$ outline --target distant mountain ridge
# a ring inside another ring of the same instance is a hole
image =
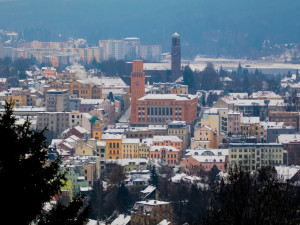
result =
[[[273,43],[300,43],[300,22],[299,17],[300,1],[296,0],[285,1],[281,0],[208,0],[108,0],[22,0],[6,1],[0,0],[0,29],[13,30],[24,33],[26,40],[33,40],[40,37],[43,41],[59,39],[57,34],[61,33],[66,38],[71,36],[87,38],[89,42],[96,43],[101,39],[117,39],[135,36],[141,38],[141,42],[145,44],[162,44],[165,51],[169,51],[172,32],[177,32],[181,35],[182,43],[182,52],[184,57],[192,57],[198,54],[205,54],[213,56],[223,55],[227,56],[240,57],[246,56],[254,58],[261,55],[262,45],[265,39]]]

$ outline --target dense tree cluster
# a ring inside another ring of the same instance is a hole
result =
[[[81,224],[86,221],[89,210],[88,204],[85,204],[83,196],[78,196],[68,204],[59,203],[50,210],[44,210],[44,205],[60,193],[61,188],[65,185],[66,179],[65,174],[60,169],[60,158],[56,158],[53,162],[48,160],[48,153],[51,151],[45,141],[44,130],[40,131],[32,130],[30,122],[28,118],[23,125],[15,125],[16,119],[13,115],[13,103],[7,103],[5,107],[5,111],[0,117],[0,137],[2,145],[0,152],[0,177],[1,181],[6,183],[6,185],[0,185],[0,191],[3,193],[2,200],[3,205],[2,214],[14,224],[29,224],[33,222],[40,224]]]
[[[278,94],[281,90],[280,87],[280,83],[281,75],[267,75],[256,69],[254,72],[250,72],[247,68],[243,68],[240,63],[236,71],[228,72],[230,71],[226,71],[221,67],[218,72],[214,67],[212,63],[208,63],[203,71],[197,71],[199,70],[192,71],[190,67],[186,66],[183,71],[183,76],[184,84],[188,85],[190,93],[194,93],[198,90],[203,90],[207,91],[212,90],[224,90],[225,93],[230,92],[246,92],[249,94],[259,91],[264,90],[271,90]],[[217,96],[214,94],[210,94],[206,103],[208,105],[212,102],[216,100]],[[221,82],[221,78],[225,77],[231,78],[232,82],[225,84]]]

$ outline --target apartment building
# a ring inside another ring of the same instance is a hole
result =
[[[240,164],[242,170],[253,170],[258,169],[264,166],[273,165],[281,165],[285,164],[284,160],[284,156],[283,145],[279,143],[231,143],[229,146],[229,164],[228,168],[233,168],[235,165],[239,167]]]

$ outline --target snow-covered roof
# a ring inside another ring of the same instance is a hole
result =
[[[196,176],[190,176],[184,173],[179,173],[181,174],[177,174],[171,178],[171,181],[175,183],[179,183],[179,182],[183,181],[187,182],[192,183],[196,182],[201,181],[201,178]]]
[[[242,117],[240,121],[240,123],[245,124],[256,124],[260,123],[260,118],[258,117]]]
[[[165,149],[170,152],[179,152],[180,150],[174,147],[170,146],[151,146],[150,148],[150,152],[159,152],[163,149]]]
[[[128,215],[121,214],[110,224],[113,225],[126,225],[130,223],[131,217],[132,216]]]
[[[148,163],[149,160],[148,159],[140,158],[134,158],[132,159],[107,159],[106,162],[109,163],[116,163],[122,166],[126,166],[131,164],[129,163],[133,163],[135,165],[140,165],[142,163]]]
[[[90,104],[95,105],[103,103],[104,99],[81,99],[81,104]]]
[[[152,193],[155,189],[156,191],[156,187],[151,185],[149,185],[146,189],[142,190],[141,193],[146,194]]]
[[[216,163],[218,162],[225,163],[226,156],[224,155],[212,155],[214,156],[210,155],[192,155],[191,157],[198,161],[198,162],[203,163],[212,163],[216,162]]]
[[[278,137],[278,142],[283,144],[287,144],[291,142],[300,142],[300,134],[280,134]]]
[[[75,129],[82,134],[89,133],[91,133],[89,131],[84,128],[80,126],[77,126],[73,128]]]
[[[255,99],[260,98],[277,99],[281,99],[281,96],[274,93],[275,92],[269,91],[257,91],[259,92],[252,93],[252,96],[251,94],[250,98]]]
[[[99,146],[104,147],[107,145],[106,141],[97,141],[97,146],[101,147]]]
[[[186,95],[168,94],[148,94],[138,99],[138,101],[147,100],[167,100],[182,101],[191,100],[197,98],[197,96],[196,95],[192,95],[190,94]]]
[[[104,133],[103,135],[102,133],[101,139],[105,140],[110,139],[121,139],[125,136],[122,134],[118,134]]]
[[[158,225],[168,225],[172,223],[166,219],[162,220]]]
[[[183,142],[182,139],[178,138],[180,137],[174,136],[153,136],[153,142],[162,142],[166,141],[177,142]]]
[[[122,144],[139,144],[140,143],[139,139],[135,138],[125,138],[122,140]]]
[[[292,178],[299,172],[300,168],[300,166],[275,166],[275,168],[277,172],[278,178],[283,179],[281,180],[286,181]]]
[[[260,127],[264,128],[266,131],[266,129],[275,128],[282,128],[284,124],[284,122],[260,122]]]

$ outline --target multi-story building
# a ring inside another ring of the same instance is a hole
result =
[[[56,76],[56,69],[52,67],[51,68],[49,67],[43,67],[42,70],[42,76],[49,78],[53,77],[52,78]]]
[[[90,63],[94,60],[99,63],[101,61],[100,59],[101,51],[99,47],[92,47],[88,48],[81,48],[79,49],[80,59],[83,63]]]
[[[272,122],[284,122],[284,126],[291,126],[295,127],[299,132],[299,121],[300,123],[299,116],[299,112],[294,112],[278,111],[271,111],[273,112],[269,112],[269,120]]]
[[[131,212],[131,225],[143,225],[154,224],[158,224],[164,220],[166,220],[168,225],[168,223],[173,220],[173,214],[172,207],[170,202],[159,201],[155,200],[145,200],[147,201],[143,201],[137,202],[135,203]]]
[[[168,135],[168,130],[166,125],[150,125],[147,127],[130,127],[126,129],[125,128],[124,134],[129,138],[139,138],[141,142],[143,140],[141,139],[154,138],[152,137],[156,135],[159,136],[164,136]]]
[[[166,124],[174,120],[185,121],[189,124],[193,124],[197,116],[197,96],[191,95],[186,95],[166,94],[162,95],[150,94],[145,96],[138,99],[135,105],[132,105],[132,109],[135,108],[136,114],[132,116],[131,123],[144,125],[151,124]]]
[[[240,112],[235,112],[230,110],[228,113],[228,118],[227,129],[228,135],[237,135],[241,133],[240,124],[240,122],[242,115]]]
[[[46,108],[48,112],[61,112],[66,111],[66,112],[70,111],[70,99],[69,101],[70,96],[69,92],[70,91],[61,89],[62,90],[53,89],[51,89],[47,91],[45,97],[46,104]]]
[[[142,139],[142,140],[139,144],[139,150],[138,150],[139,152],[138,157],[141,158],[149,158],[150,148],[153,144],[153,139],[151,138],[144,138],[146,139]]]
[[[226,108],[211,108],[204,111],[201,120],[201,126],[208,126],[214,129],[218,134],[223,133],[227,134],[228,120],[228,109]]]
[[[204,150],[193,150],[189,151],[189,153],[185,155],[185,158],[181,161],[180,165],[182,169],[185,173],[189,174],[198,175],[201,170],[204,171],[208,172],[213,168],[214,164],[219,170],[224,172],[226,166],[228,154],[228,150],[226,149],[206,149]]]
[[[194,138],[191,139],[191,149],[193,149],[199,146],[203,147],[204,148],[217,148],[218,146],[218,139],[217,132],[212,128],[208,126],[204,126],[194,131]]]
[[[180,150],[181,153],[183,153],[183,140],[178,137],[174,135],[172,136],[154,136],[153,139],[153,146],[171,146],[179,150]]]
[[[42,129],[46,127],[48,128],[48,131],[45,133],[48,133],[48,137],[52,137],[53,138],[57,137],[64,131],[68,128],[69,128],[69,112],[44,112],[42,113],[38,113],[37,116],[37,127],[38,129]]]
[[[241,166],[241,169],[246,170],[253,170],[258,169],[264,166],[275,165],[281,165],[285,164],[284,159],[284,154],[283,145],[279,143],[231,143],[229,146],[229,164],[228,168],[232,168],[236,165],[237,167]]]
[[[124,137],[124,135],[120,134],[116,134],[104,133],[106,134],[102,134],[101,139],[102,141],[106,141],[107,145],[107,159],[121,159],[122,157],[122,141]]]
[[[100,40],[99,43],[99,47],[103,49],[102,59],[105,60],[113,59],[120,60],[124,60],[125,56],[125,48],[124,41],[122,40]]]
[[[180,150],[174,147],[170,146],[152,146],[151,145],[150,150],[149,158],[154,159],[160,159],[165,161],[170,165],[176,165],[179,161],[181,159],[181,155]]]
[[[161,60],[162,51],[162,47],[159,45],[140,45],[139,48],[139,58],[143,59],[141,60],[149,61],[160,62]]]
[[[182,140],[183,140],[183,148],[184,150],[188,148],[190,144],[190,125],[189,125],[184,121],[173,121],[169,123],[168,124],[168,135],[176,136]]]
[[[282,134],[278,136],[278,142],[282,144],[283,144],[283,148],[287,151],[287,165],[289,166],[296,165],[300,165],[300,135],[298,134]]]
[[[122,154],[122,158],[138,158],[139,144],[139,139],[124,138],[122,141],[121,152],[122,150],[121,156]]]
[[[240,123],[241,130],[241,134],[245,136],[256,136],[258,139],[259,141],[260,137],[260,118],[258,117],[242,117]]]

